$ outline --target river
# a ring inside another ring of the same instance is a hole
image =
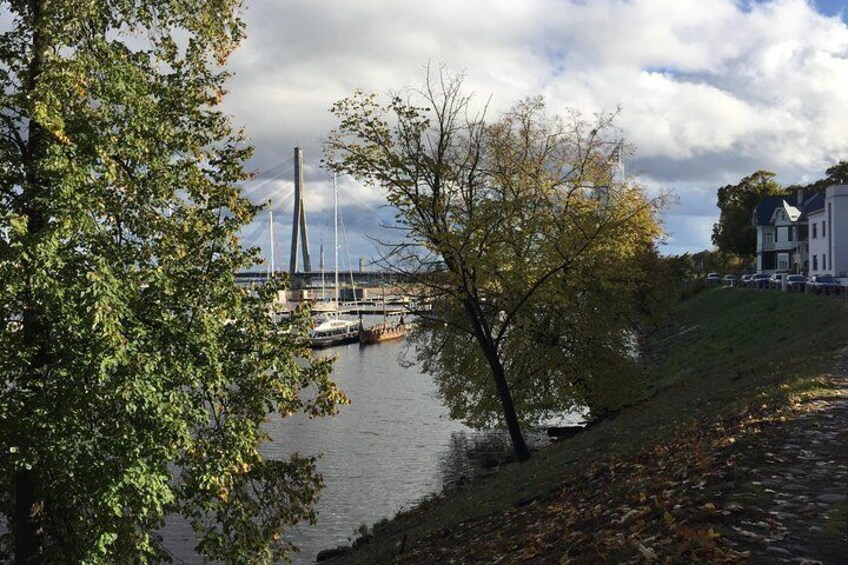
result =
[[[354,530],[361,524],[370,525],[413,505],[423,497],[440,491],[463,475],[471,475],[480,459],[508,452],[508,436],[499,432],[476,432],[449,418],[432,379],[414,367],[405,367],[398,361],[408,346],[401,340],[364,347],[355,344],[328,349],[317,354],[337,356],[333,378],[352,400],[350,405],[341,407],[338,416],[312,420],[302,416],[273,420],[267,428],[274,441],[263,449],[267,457],[282,458],[295,452],[305,455],[322,454],[317,466],[326,484],[317,507],[317,526],[297,525],[285,534],[302,550],[293,559],[294,563],[313,563],[319,550],[349,543],[355,537]],[[188,525],[170,521],[163,533],[178,562],[193,563],[201,562],[191,556],[194,543]],[[536,435],[536,442],[545,441]]]

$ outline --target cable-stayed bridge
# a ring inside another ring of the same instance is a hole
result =
[[[255,221],[241,236],[244,246],[253,246],[261,240],[269,243],[267,251],[263,249],[265,263],[250,271],[237,274],[237,282],[245,285],[261,283],[269,279],[273,273],[278,275],[285,272],[290,278],[292,289],[316,288],[332,286],[334,275],[325,269],[322,243],[318,270],[313,268],[306,213],[303,154],[301,148],[295,146],[293,157],[263,171],[258,179],[242,187],[242,195],[250,200],[269,200],[268,223]],[[355,271],[348,255],[348,269],[339,268],[340,282],[348,285],[352,283],[356,287],[390,285],[404,278],[396,273],[374,270],[371,264],[365,265],[360,257],[358,269]],[[288,270],[284,272],[281,250],[274,232],[274,213],[279,215],[289,213],[292,219]],[[293,176],[293,183],[286,183],[283,190],[278,189],[279,181],[284,181],[289,175]],[[338,216],[334,221],[334,229],[343,224]],[[291,211],[286,210],[288,202],[294,203]],[[333,267],[339,262],[337,254]],[[346,241],[346,232],[342,229],[343,236]],[[337,241],[335,253],[340,246]]]

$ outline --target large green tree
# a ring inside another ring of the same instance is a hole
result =
[[[718,222],[713,225],[712,243],[723,253],[735,255],[752,260],[756,252],[756,230],[752,221],[753,210],[763,197],[786,193],[774,179],[775,173],[767,171],[758,171],[733,185],[727,185],[719,188],[717,193],[720,216]]]
[[[251,294],[234,285],[234,272],[254,263],[256,253],[240,248],[236,232],[252,218],[255,208],[240,196],[237,184],[246,177],[241,165],[251,150],[218,109],[226,77],[220,67],[244,34],[237,0],[166,1],[162,0],[12,0],[0,2],[10,27],[0,36],[0,336],[0,507],[10,531],[2,537],[2,553],[18,562],[157,562],[169,558],[156,532],[169,514],[183,515],[192,525],[199,541],[197,551],[207,558],[229,562],[267,562],[283,558],[292,549],[281,532],[284,525],[312,518],[311,505],[321,484],[311,459],[269,461],[260,454],[268,412],[327,414],[345,399],[329,380],[329,364],[308,358],[303,315],[277,326],[268,313],[273,287]]]
[[[579,405],[599,407],[610,399],[609,393],[626,389],[627,374],[609,370],[626,365],[630,290],[635,285],[636,257],[652,246],[660,231],[654,215],[658,203],[648,199],[640,187],[619,177],[617,165],[621,147],[608,114],[588,121],[575,112],[562,117],[548,115],[541,99],[526,99],[490,123],[463,90],[461,78],[445,72],[427,78],[423,89],[382,102],[374,95],[357,93],[333,106],[340,125],[326,140],[329,166],[385,189],[407,238],[391,248],[390,259],[415,277],[432,309],[422,313],[416,344],[419,358],[436,379],[452,414],[476,426],[506,424],[519,460],[530,458],[521,424]],[[618,388],[602,381],[615,375],[621,380]]]

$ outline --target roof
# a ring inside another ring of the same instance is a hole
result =
[[[804,204],[802,219],[806,219],[807,214],[816,212],[824,209],[825,196],[825,192],[820,192],[807,199]]]
[[[825,195],[823,191],[809,197],[799,207],[797,199],[797,194],[785,195],[769,196],[761,200],[754,209],[754,217],[756,225],[770,225],[773,216],[776,209],[782,208],[784,201],[791,206],[798,208],[802,213],[798,221],[802,222],[806,221],[808,213],[814,213],[824,208]]]
[[[789,205],[797,207],[797,196],[793,194],[791,195],[785,195],[769,196],[761,200],[754,209],[754,217],[756,225],[770,225],[775,210],[782,207],[785,200]]]

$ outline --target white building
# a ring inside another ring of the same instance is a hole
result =
[[[832,185],[805,211],[809,229],[809,255],[810,259],[809,274],[814,275],[828,274],[840,277],[848,277],[848,185]]]
[[[832,185],[824,192],[805,198],[803,190],[799,190],[797,194],[767,197],[760,201],[755,208],[752,219],[757,231],[757,260],[756,269],[758,273],[791,272],[813,275],[830,274],[841,277],[848,276],[848,185]]]

